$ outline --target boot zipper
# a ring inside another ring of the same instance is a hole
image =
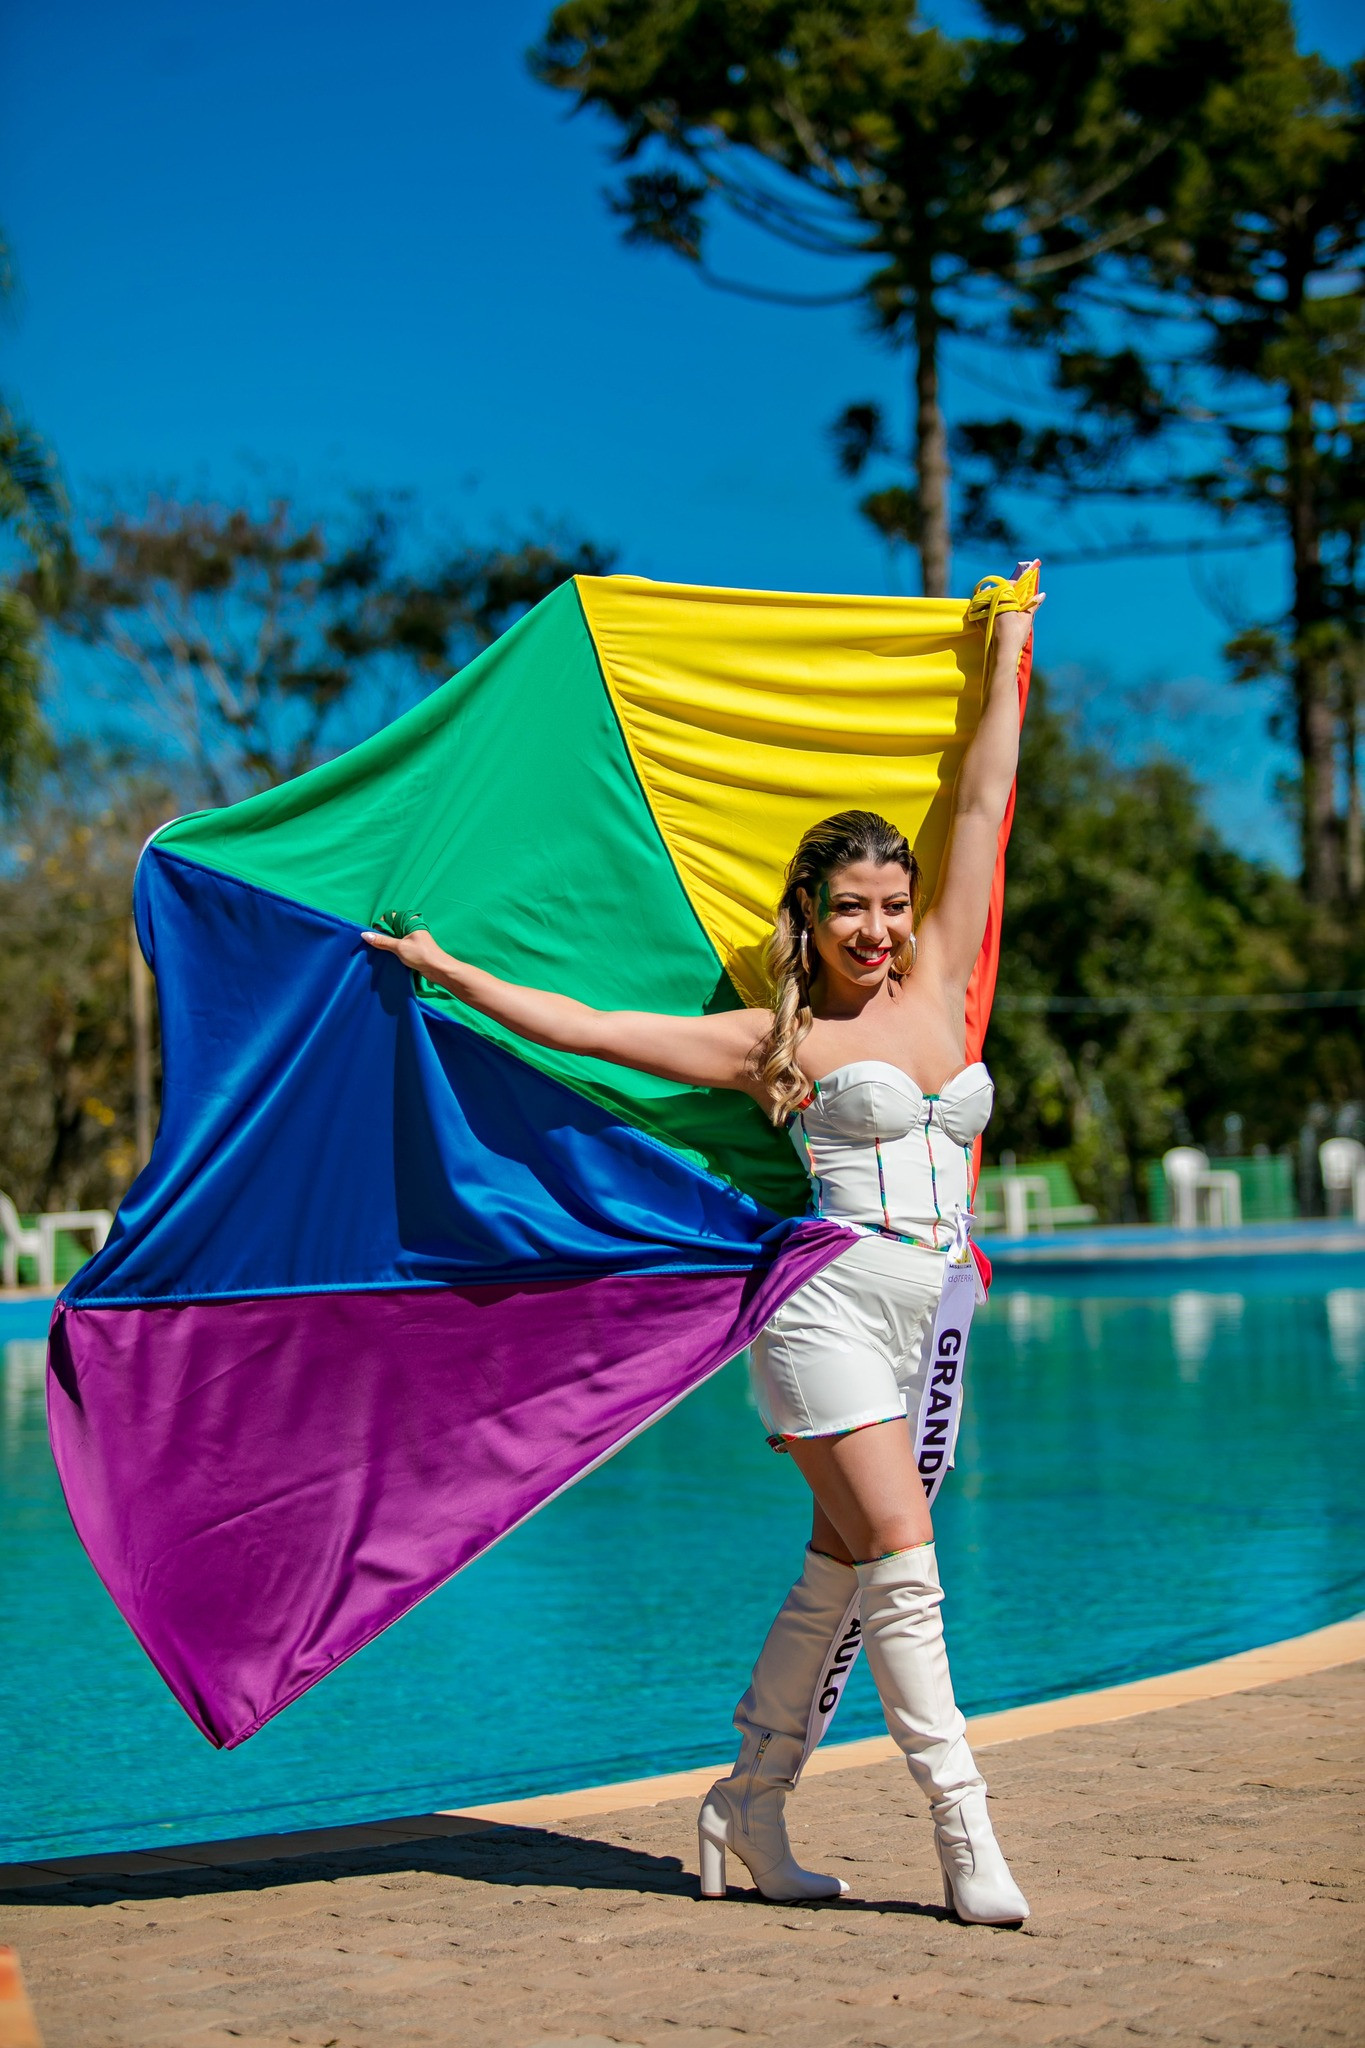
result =
[[[749,1833],[748,1817],[750,1797],[758,1767],[772,1738],[772,1731],[765,1731],[755,1751],[746,1782],[740,1806],[740,1820],[741,1830],[747,1837]]]

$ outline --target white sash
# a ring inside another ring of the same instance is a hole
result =
[[[830,1725],[861,1647],[861,1631],[859,1613],[859,1591],[855,1588],[847,1609],[833,1637],[823,1673],[812,1698],[802,1759],[795,1775],[796,1779]]]
[[[969,1243],[970,1216],[959,1208],[955,1221],[954,1241],[947,1254],[943,1283],[933,1329],[915,1434],[916,1462],[928,1504],[932,1505],[946,1472],[952,1468],[961,1414],[967,1341],[975,1305],[986,1300],[986,1291]]]
[[[960,1421],[967,1341],[975,1305],[986,1300],[986,1290],[969,1244],[970,1216],[959,1208],[955,1221],[954,1240],[946,1256],[943,1284],[930,1342],[926,1377],[914,1434],[916,1463],[928,1503],[932,1505],[946,1472],[951,1469]],[[822,1679],[812,1699],[803,1754],[796,1778],[829,1728],[861,1648],[859,1597],[856,1591],[832,1640]]]

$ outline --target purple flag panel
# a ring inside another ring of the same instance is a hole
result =
[[[58,1306],[52,1333],[48,1415],[56,1460],[76,1528],[106,1586],[177,1699],[213,1743],[232,1747],[745,1346],[776,1306],[851,1240],[834,1225],[804,1222],[752,1273],[621,1275],[583,1281],[309,1294],[140,1308]]]

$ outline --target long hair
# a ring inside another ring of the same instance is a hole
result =
[[[878,813],[847,810],[823,820],[805,832],[788,867],[765,960],[772,986],[773,1027],[756,1052],[757,1071],[771,1097],[771,1121],[780,1126],[807,1097],[810,1085],[797,1062],[797,1049],[811,1028],[810,989],[816,961],[808,959],[809,940],[802,942],[810,927],[798,893],[801,889],[818,904],[821,887],[837,869],[859,861],[902,867],[907,873],[912,913],[917,918],[922,887],[919,866],[904,834]],[[899,979],[909,972],[914,956],[914,939],[893,956],[891,971]]]

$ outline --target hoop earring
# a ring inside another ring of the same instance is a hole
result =
[[[898,949],[893,963],[894,969],[899,977],[903,978],[913,971],[917,956],[917,939],[915,934],[911,933],[906,940]],[[908,961],[905,955],[908,947]]]
[[[800,958],[802,970],[808,980],[810,976],[808,936],[808,928],[803,925],[800,936]]]

